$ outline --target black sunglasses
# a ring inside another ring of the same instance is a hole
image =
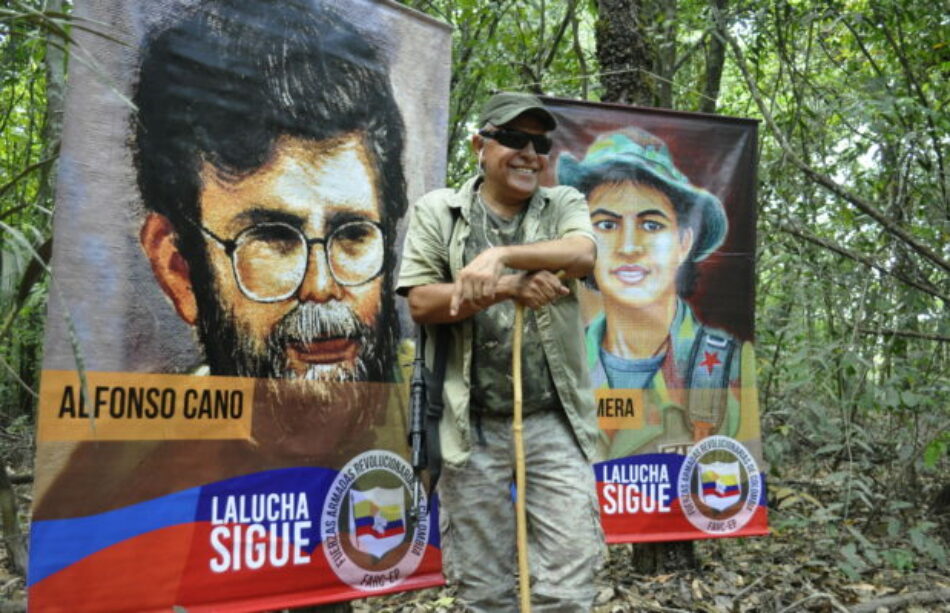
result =
[[[515,150],[520,150],[526,147],[531,142],[536,153],[540,155],[544,155],[549,153],[553,145],[552,139],[548,136],[544,134],[532,134],[518,130],[509,128],[500,128],[492,131],[486,130],[481,130],[477,133],[483,137],[495,140],[504,147]]]

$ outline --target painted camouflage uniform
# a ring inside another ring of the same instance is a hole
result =
[[[677,298],[677,308],[669,333],[669,347],[658,369],[644,387],[644,427],[634,430],[618,430],[612,438],[601,437],[601,450],[606,459],[645,453],[685,453],[696,440],[716,433],[736,438],[740,433],[740,416],[745,423],[758,423],[754,352],[751,342],[740,343],[725,331],[707,327],[699,321],[685,301]],[[586,334],[588,363],[594,388],[609,388],[610,384],[600,354],[606,327],[606,317],[602,312],[591,321]]]

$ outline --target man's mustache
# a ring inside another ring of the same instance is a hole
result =
[[[283,349],[290,343],[304,343],[335,338],[368,339],[372,333],[371,327],[362,322],[350,306],[337,300],[323,303],[304,302],[282,318],[269,336],[268,344],[271,349]]]

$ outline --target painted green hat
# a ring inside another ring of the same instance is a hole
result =
[[[690,183],[689,179],[675,166],[668,148],[664,141],[646,131],[633,127],[628,127],[618,131],[601,134],[589,147],[583,160],[579,161],[569,153],[562,153],[557,160],[557,174],[559,184],[573,186],[589,193],[593,187],[602,182],[628,179],[634,181],[644,181],[662,190],[671,198],[687,204],[692,209],[697,208],[701,219],[693,253],[693,261],[702,261],[722,245],[728,229],[728,221],[721,201],[711,193]]]

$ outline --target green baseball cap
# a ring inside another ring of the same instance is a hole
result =
[[[523,114],[527,113],[539,119],[547,131],[554,130],[557,126],[557,122],[554,116],[536,96],[527,93],[513,92],[499,92],[489,98],[482,107],[479,119],[479,126],[484,126],[487,122],[497,126],[502,126]]]

